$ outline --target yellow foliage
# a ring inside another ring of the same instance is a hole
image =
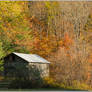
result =
[[[80,82],[75,80],[74,82],[73,80],[73,88],[75,89],[86,90],[90,90],[92,88],[90,86],[84,83],[80,83]]]
[[[0,80],[3,80],[5,78],[2,76],[0,76]]]
[[[21,6],[18,4],[14,4],[12,7],[12,12],[15,13],[13,14],[18,16],[22,11],[22,6]]]
[[[21,14],[19,13],[21,13],[23,9],[22,8],[23,6],[19,4],[21,3],[17,2],[14,2],[16,1],[12,2],[8,1],[10,2],[0,2],[0,17],[4,18],[2,17],[12,17],[10,18],[15,17],[19,15]],[[2,15],[3,15],[4,16],[2,16]],[[1,18],[0,18],[0,19],[1,19]]]
[[[44,80],[46,86],[47,85],[50,87],[59,87],[61,86],[57,83],[56,83],[54,79],[49,77],[46,77],[42,80]]]
[[[45,77],[44,80],[45,82],[46,80],[47,84],[53,84],[55,82],[52,78],[48,77]]]

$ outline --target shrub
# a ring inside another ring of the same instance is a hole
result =
[[[74,82],[73,80],[73,86],[71,86],[75,89],[86,90],[92,89],[91,88],[91,87],[85,83],[80,83],[80,82],[75,80]]]
[[[0,76],[0,80],[4,80],[4,77],[2,76]]]
[[[9,88],[20,89],[20,88],[25,89],[35,88],[39,88],[42,87],[43,83],[43,81],[38,79],[36,80],[27,80],[21,79],[18,79],[14,80],[10,83]]]
[[[43,80],[44,84],[43,82],[43,87],[48,88],[58,88],[59,86],[59,84],[55,82],[55,80],[54,79],[49,77],[45,77]]]

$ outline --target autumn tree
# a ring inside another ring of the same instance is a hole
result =
[[[2,46],[2,42],[0,42],[0,76],[2,71],[3,71],[3,58],[5,55],[5,53]]]
[[[30,33],[31,29],[29,27],[29,22],[27,18],[28,18],[27,14],[28,10],[27,12],[28,8],[27,7],[27,2],[21,2],[17,1],[19,2],[13,1],[15,2],[8,1],[4,1],[6,2],[0,2],[0,10],[1,8],[0,15],[1,15],[0,18],[1,23],[0,28],[1,32],[0,30],[0,38],[2,42],[3,47],[6,53],[8,54],[14,51],[24,52],[28,52],[28,51],[31,47],[31,43],[33,42],[30,42],[32,38],[32,37]],[[26,11],[25,9],[26,7]]]
[[[89,69],[88,83],[89,84],[91,85],[92,83],[92,78],[91,80],[92,76],[91,69],[92,68],[91,63],[92,65],[92,53],[91,55],[92,51],[92,40],[91,42],[92,38],[91,40],[92,36],[92,26],[91,28],[92,24],[92,9],[91,11],[92,7],[90,10],[90,13],[86,24],[85,25],[84,30],[85,32],[83,41],[84,39],[87,44],[87,50],[89,57],[88,56],[89,66],[88,70]]]

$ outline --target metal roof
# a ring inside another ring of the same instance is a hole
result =
[[[12,53],[22,58],[30,63],[32,62],[37,63],[35,62],[40,63],[51,63],[49,62],[45,59],[39,56],[39,55],[34,54],[30,54],[18,53],[14,52]]]

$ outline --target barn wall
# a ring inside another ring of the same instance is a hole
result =
[[[8,77],[24,77],[28,76],[28,67],[27,69],[28,63],[26,61],[15,55],[11,55],[9,56],[5,59],[4,66],[4,75]]]
[[[41,63],[29,63],[29,69],[31,70],[30,66],[31,67],[37,67],[38,71],[38,73],[39,71],[42,77],[46,77],[49,76],[49,64]]]

